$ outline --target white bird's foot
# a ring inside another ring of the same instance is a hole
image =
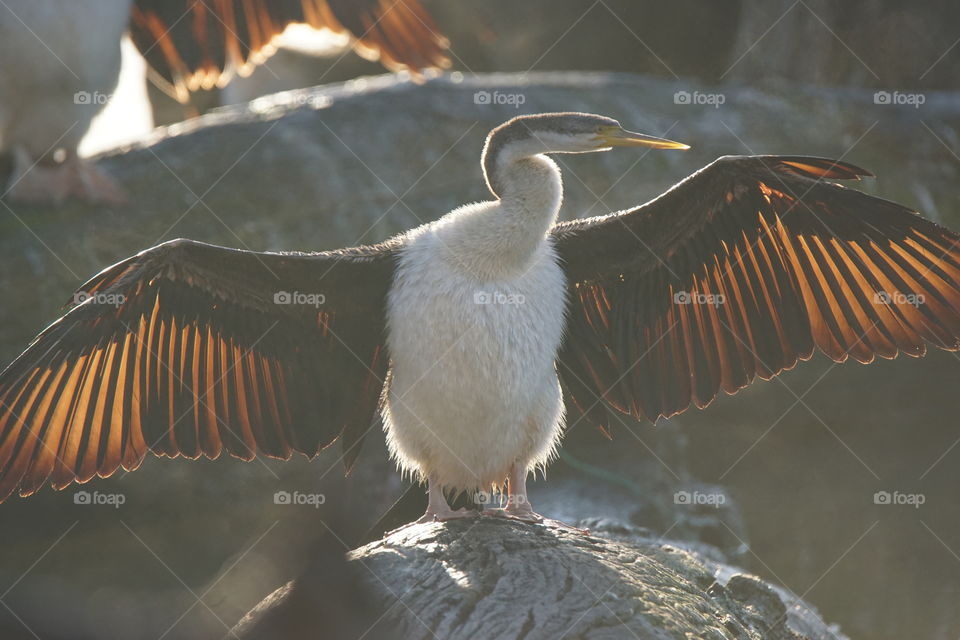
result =
[[[464,508],[453,510],[448,507],[445,511],[441,510],[437,511],[432,510],[428,507],[427,511],[419,519],[400,526],[385,533],[384,538],[416,525],[437,522],[445,522],[450,520],[473,517],[479,515],[477,511]]]
[[[85,202],[112,205],[122,205],[130,202],[123,188],[116,181],[90,162],[71,152],[63,162],[52,166],[34,162],[32,158],[22,149],[14,150],[14,167],[6,192],[11,199],[23,202],[42,204],[61,204],[69,198],[76,198]]]
[[[508,494],[506,507],[486,509],[481,514],[485,516],[498,517],[547,526],[583,535],[589,535],[589,530],[576,528],[561,521],[544,517],[533,510],[527,496],[526,483],[527,469],[519,464],[514,464],[511,468],[507,484]]]
[[[417,520],[384,534],[388,536],[414,525],[435,522],[443,522],[463,518],[476,517],[479,513],[473,509],[462,508],[454,510],[449,505],[439,484],[428,480],[428,505],[424,514]]]
[[[465,508],[454,510],[447,507],[444,509],[434,510],[428,507],[427,511],[414,524],[420,524],[434,522],[443,522],[456,519],[473,517],[477,517],[477,511]]]
[[[538,524],[543,522],[545,518],[528,507],[526,510],[519,510],[508,508],[493,508],[485,509],[482,513],[483,516],[503,518]]]
[[[578,528],[558,520],[545,517],[533,511],[529,504],[524,507],[513,507],[485,509],[482,513],[483,516],[504,518],[534,524],[541,524],[545,526],[559,529],[583,535],[589,535],[589,530]]]

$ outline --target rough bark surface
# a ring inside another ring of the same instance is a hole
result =
[[[839,640],[846,637],[822,621],[814,609],[791,594],[736,569],[670,543],[632,535],[629,528],[607,522],[595,522],[603,531],[588,536],[548,527],[487,518],[410,526],[348,554],[347,576],[352,578],[351,588],[361,588],[367,597],[366,630],[375,637],[415,640],[436,638],[484,640],[577,638],[587,640],[607,640],[616,638],[685,639]],[[283,635],[297,618],[306,617],[329,596],[323,589],[310,595],[304,585],[315,578],[310,572],[269,596],[232,631],[242,640],[292,640],[305,635]]]

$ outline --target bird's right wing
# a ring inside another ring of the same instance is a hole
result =
[[[70,310],[41,333],[0,376],[0,502],[14,491],[27,496],[49,480],[55,488],[139,466],[148,450],[158,455],[215,458],[223,451],[249,460],[257,453],[287,459],[293,450],[311,456],[341,436],[347,468],[355,461],[363,436],[374,422],[387,364],[384,342],[385,298],[393,273],[393,250],[387,245],[313,254],[238,251],[186,240],[174,240],[145,251],[104,270],[80,289]]]
[[[190,92],[225,85],[234,73],[245,75],[272,54],[272,42],[290,23],[302,23],[339,34],[349,33],[359,54],[370,59],[378,59],[390,70],[408,69],[413,71],[450,66],[446,52],[448,42],[418,0],[135,0],[130,25],[131,37],[154,72],[154,80],[182,102],[186,102]]]
[[[605,428],[607,403],[621,411],[651,421],[710,403],[721,390],[732,394],[758,377],[768,379],[810,357],[815,347],[837,362],[851,357],[862,362],[904,354],[922,355],[927,343],[950,351],[960,348],[960,236],[902,206],[828,181],[871,174],[848,163],[809,157],[757,156],[721,158],[645,205],[605,216],[561,223],[551,233],[569,282],[571,305],[558,370],[575,406]]]

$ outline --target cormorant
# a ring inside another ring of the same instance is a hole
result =
[[[532,469],[547,464],[559,445],[564,424],[584,420],[606,430],[613,410],[655,422],[791,368],[818,349],[836,361],[923,355],[927,344],[954,351],[960,347],[960,236],[902,206],[831,182],[872,175],[850,163],[802,156],[721,157],[646,204],[608,215],[557,223],[562,197],[561,174],[549,154],[606,151],[618,145],[676,149],[686,145],[625,131],[614,119],[577,112],[518,116],[490,132],[481,158],[492,200],[458,207],[441,218],[379,244],[317,253],[264,253],[235,250],[182,239],[155,246],[104,270],[82,286],[71,309],[41,333],[0,376],[0,500],[15,491],[28,496],[48,481],[56,488],[137,467],[147,454],[215,458],[224,450],[238,457],[313,455],[339,438],[347,469],[353,465],[366,432],[381,419],[391,454],[403,471],[429,483],[429,505],[422,520],[449,519],[473,513],[449,508],[445,493],[506,486],[508,498],[496,515],[541,522],[527,499],[525,481]]]
[[[121,38],[128,29],[132,40],[147,61],[150,79],[184,103],[192,91],[224,86],[235,74],[246,75],[273,53],[272,41],[291,23],[302,22],[316,28],[350,35],[355,50],[369,59],[379,59],[389,70],[423,70],[450,66],[445,51],[449,43],[417,0],[97,0],[89,3],[72,0],[8,0],[0,5],[0,57],[6,62],[0,70],[0,153],[12,154],[10,177],[0,194],[27,201],[58,202],[70,197],[116,204],[125,201],[123,190],[108,176],[76,155],[79,143],[117,85],[121,60]]]

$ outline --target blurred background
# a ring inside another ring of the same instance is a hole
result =
[[[942,224],[960,230],[960,7],[945,0],[911,3],[892,0],[650,1],[607,0],[458,3],[422,0],[450,42],[451,69],[420,84],[357,56],[331,35],[289,30],[276,54],[250,76],[179,103],[146,83],[144,61],[127,40],[120,82],[79,147],[127,191],[128,204],[109,207],[72,200],[53,207],[0,198],[0,362],[12,361],[87,277],[121,258],[175,236],[258,250],[319,250],[381,239],[441,215],[458,204],[487,197],[477,159],[488,129],[517,113],[581,109],[611,115],[630,128],[692,144],[689,153],[638,155],[628,152],[564,158],[565,218],[599,214],[641,203],[720,155],[766,153],[821,155],[850,161],[878,174],[856,188],[912,206]],[[960,425],[956,405],[960,358],[938,351],[925,358],[838,365],[819,357],[777,379],[655,426],[626,422],[615,429],[612,445],[587,425],[572,425],[563,457],[530,490],[542,512],[569,521],[602,515],[705,549],[805,598],[850,638],[960,637]],[[213,638],[221,636],[257,601],[297,574],[317,541],[351,548],[403,489],[374,430],[352,476],[344,480],[336,445],[311,462],[147,460],[137,472],[3,503],[0,513],[0,638]],[[731,497],[722,509],[676,503],[674,493],[708,488]],[[322,505],[277,504],[276,491],[325,496]],[[112,502],[85,505],[80,490],[114,497]],[[38,25],[12,20],[4,4],[0,22],[39,32]],[[50,54],[70,60],[64,42],[48,41]],[[0,79],[0,113],[14,82]]]

